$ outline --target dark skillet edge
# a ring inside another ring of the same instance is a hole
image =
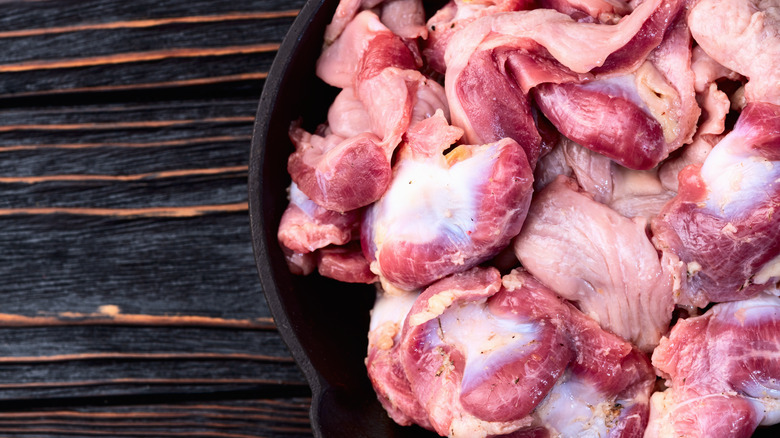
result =
[[[290,181],[286,168],[287,157],[294,150],[287,134],[291,121],[302,118],[306,129],[313,130],[311,124],[324,121],[327,110],[338,90],[329,87],[314,76],[315,62],[321,50],[323,33],[338,4],[338,0],[310,0],[302,9],[289,31],[272,65],[259,102],[249,157],[248,193],[251,235],[256,265],[265,297],[282,338],[313,390],[310,417],[315,437],[360,437],[373,438],[430,437],[432,433],[418,427],[401,427],[393,422],[379,403],[368,378],[364,360],[366,355],[369,312],[373,306],[375,286],[351,285],[320,277],[316,273],[305,277],[290,274],[276,235],[280,218],[287,204],[286,189]],[[279,181],[275,184],[262,184],[263,181]]]
[[[286,168],[287,156],[294,150],[287,133],[291,121],[302,118],[306,129],[311,130],[315,127],[306,124],[324,122],[327,110],[337,91],[315,77],[315,63],[322,46],[322,35],[338,4],[338,0],[310,0],[302,9],[289,31],[272,65],[259,102],[250,153],[248,188],[250,224],[255,260],[264,294],[280,334],[303,373],[312,391],[310,418],[315,437],[398,437],[417,436],[422,429],[395,425],[379,403],[369,381],[363,360],[366,354],[369,313],[374,301],[374,286],[350,285],[323,278],[315,274],[303,277],[290,274],[276,236],[280,218],[287,204],[286,189],[290,181]],[[263,181],[279,181],[275,184],[263,184]]]
[[[277,286],[275,270],[270,262],[273,260],[272,252],[280,252],[269,246],[279,244],[274,235],[269,238],[266,231],[277,226],[279,214],[275,215],[273,225],[265,222],[271,218],[266,218],[264,214],[266,204],[270,202],[268,194],[261,189],[266,161],[266,146],[272,115],[279,99],[279,93],[287,79],[287,72],[293,57],[305,36],[312,37],[313,30],[310,25],[325,0],[308,0],[294,21],[282,43],[273,62],[262,90],[254,125],[249,160],[248,192],[249,215],[254,256],[263,291],[279,333],[302,371],[312,390],[312,407],[310,414],[313,430],[316,436],[321,436],[319,429],[314,407],[318,405],[323,388],[321,376],[314,367],[299,340],[288,317],[287,306],[283,301]],[[279,183],[285,187],[289,184],[289,180]]]

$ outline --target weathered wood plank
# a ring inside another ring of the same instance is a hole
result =
[[[6,434],[10,431],[27,436],[46,430],[66,434],[74,431],[95,436],[115,436],[123,433],[130,434],[163,436],[177,433],[192,436],[237,436],[260,437],[266,436],[311,437],[307,408],[309,399],[280,399],[276,400],[253,400],[211,403],[184,403],[177,405],[166,404],[106,407],[74,407],[66,409],[54,409],[25,412],[0,413],[0,433]]]
[[[150,58],[208,56],[216,51],[235,53],[238,48],[244,48],[241,52],[277,50],[279,42],[297,14],[296,9],[272,14],[262,11],[251,13],[235,13],[216,15],[173,17],[168,19],[144,20],[91,24],[77,24],[60,28],[27,29],[19,31],[0,31],[0,43],[5,49],[0,56],[0,72],[69,68],[70,64],[84,65],[135,62]],[[238,40],[246,43],[237,45]]]
[[[306,0],[243,0],[223,1],[201,0],[140,0],[129,2],[122,0],[50,0],[38,1],[8,0],[3,2],[3,13],[0,19],[0,28],[7,31],[12,30],[50,28],[57,28],[65,26],[71,26],[75,23],[107,23],[146,19],[151,20],[164,18],[215,15],[246,12],[256,12],[285,11],[302,7]]]
[[[135,325],[101,325],[96,317],[89,326],[31,326],[3,327],[0,331],[0,363],[21,363],[26,361],[32,363],[74,361],[79,360],[108,359],[120,354],[131,356],[138,360],[151,358],[164,359],[166,354],[177,357],[195,359],[251,360],[286,363],[293,362],[285,346],[271,324],[265,329],[225,330],[231,327],[197,327],[182,325],[177,326]]]
[[[32,215],[0,216],[0,298],[3,302],[2,313],[32,316],[41,315],[57,315],[63,312],[90,314],[107,304],[119,306],[122,314],[190,315],[234,319],[248,319],[271,316],[262,297],[249,238],[248,218],[245,213],[209,214],[191,218],[135,219],[73,215]]]
[[[145,181],[108,183],[100,182],[59,182],[31,184],[0,184],[0,216],[66,213],[110,217],[188,217],[219,213],[247,213],[246,176],[245,171],[227,174],[209,175],[197,178],[170,178]]]
[[[12,1],[4,4],[4,13],[0,20],[0,41],[5,49],[0,54],[0,98],[5,100],[65,93],[112,92],[241,83],[240,88],[257,95],[277,49],[298,10],[305,3],[300,0],[289,2],[247,0],[232,2],[188,2],[173,0],[162,2],[127,2],[92,0],[64,2],[34,2]]]
[[[3,132],[23,130],[26,125],[41,126],[40,131],[47,131],[46,126],[53,125],[52,130],[65,130],[64,128],[56,129],[57,125],[84,125],[75,129],[118,129],[111,124],[122,123],[131,123],[133,127],[143,122],[183,122],[191,124],[204,120],[223,118],[240,118],[254,115],[257,108],[257,97],[247,96],[241,99],[230,99],[222,98],[174,101],[157,100],[142,104],[126,102],[116,102],[104,104],[69,106],[47,106],[27,108],[7,108],[0,110],[0,126],[3,126]]]

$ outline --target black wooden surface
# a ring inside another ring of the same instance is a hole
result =
[[[0,2],[0,347],[0,436],[120,436],[311,437],[308,413],[310,391],[279,336],[262,294],[252,255],[247,212],[247,173],[250,136],[262,85],[280,42],[304,1],[260,0],[62,0]]]

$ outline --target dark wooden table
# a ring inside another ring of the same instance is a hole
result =
[[[0,11],[0,436],[311,437],[308,413],[310,391],[277,332],[265,302],[255,269],[249,232],[246,179],[252,126],[263,82],[282,39],[304,0],[75,0],[37,1],[3,0]]]

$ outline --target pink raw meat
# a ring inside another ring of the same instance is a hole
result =
[[[486,16],[511,11],[517,11],[529,9],[534,6],[534,0],[490,0],[482,1],[452,0],[436,12],[427,22],[428,35],[423,53],[430,67],[436,71],[443,74],[446,70],[446,64],[444,58],[447,46],[453,35],[475,19]]]
[[[374,9],[381,17],[381,22],[397,35],[403,38],[412,39],[419,37],[425,37],[427,33],[425,25],[425,12],[421,0],[340,0],[331,22],[326,28],[324,38],[326,47],[336,41],[348,25],[360,11]]]
[[[627,218],[642,217],[649,221],[658,214],[663,207],[675,194],[663,186],[658,174],[655,170],[642,171],[629,169],[621,166],[604,156],[586,148],[566,138],[562,138],[552,152],[541,159],[536,168],[534,188],[537,192],[547,186],[559,175],[569,176],[574,178],[582,191],[592,196],[594,200],[606,205]]]
[[[278,231],[278,238],[281,245],[295,252],[302,253],[313,252],[318,249],[330,245],[343,245],[359,235],[359,226],[361,218],[360,211],[352,211],[345,213],[339,213],[325,209],[316,204],[298,189],[297,185],[293,183],[289,190],[290,202],[281,219]]]
[[[368,338],[368,351],[366,361],[368,375],[381,403],[393,420],[401,425],[417,424],[432,430],[427,414],[412,393],[399,354],[401,331],[405,318],[419,294],[412,292],[392,295],[379,290],[372,312]]]
[[[549,83],[539,85],[534,91],[535,102],[562,134],[586,147],[609,157],[626,167],[645,170],[655,166],[672,152],[692,140],[700,112],[695,96],[693,72],[690,67],[691,51],[690,35],[683,19],[678,21],[667,33],[661,45],[650,53],[646,60],[636,71],[620,76],[597,77],[594,81],[582,84],[574,83],[557,84]]]
[[[643,169],[651,167],[692,136],[698,112],[693,93],[693,76],[689,68],[673,68],[649,54],[655,49],[660,54],[677,57],[690,56],[688,34],[683,22],[660,47],[666,29],[682,9],[683,1],[644,1],[618,24],[608,25],[575,22],[570,16],[548,9],[505,13],[480,18],[455,34],[449,43],[445,58],[447,69],[445,87],[454,125],[464,128],[466,141],[472,143],[493,141],[508,136],[523,146],[533,166],[540,153],[540,138],[531,115],[528,92],[536,86],[535,96],[541,108],[563,134],[630,167]],[[653,92],[664,91],[664,95],[648,103],[649,109],[623,96],[615,100],[604,88],[621,90],[612,83],[577,85],[595,79],[630,74],[638,69],[653,70],[644,77],[653,79],[646,85]],[[659,114],[664,113],[663,105],[670,106],[660,124],[652,115],[654,110]],[[616,124],[620,127],[606,138],[603,127]],[[661,82],[664,88],[653,87]],[[666,146],[665,135],[671,144]],[[665,82],[672,81],[675,88]],[[647,61],[651,67],[642,66]]]
[[[776,1],[768,0],[698,0],[691,8],[688,18],[688,22],[695,40],[704,51],[715,60],[724,66],[747,77],[749,81],[745,88],[745,97],[748,102],[766,102],[780,105],[780,40],[780,10]]]
[[[398,352],[406,380],[395,369],[373,374],[372,381],[381,388],[391,385],[402,393],[407,384],[419,407],[397,393],[395,408],[414,409],[406,412],[407,418],[425,411],[428,420],[422,424],[441,434],[454,437],[517,436],[573,435],[584,432],[613,437],[641,436],[647,420],[648,402],[654,379],[648,359],[628,343],[600,329],[597,324],[566,303],[526,272],[516,270],[502,279],[496,268],[474,268],[438,281],[426,289],[414,302],[404,322]]]
[[[320,249],[317,254],[317,267],[320,275],[340,281],[350,283],[363,283],[370,284],[378,281],[377,276],[371,272],[369,263],[363,255],[359,241],[353,241],[346,245],[342,246],[331,246]]]
[[[531,198],[533,177],[525,152],[515,141],[508,139],[483,145],[461,145],[446,154],[442,154],[463,134],[460,129],[449,126],[441,112],[415,126],[406,134],[406,143],[399,151],[391,185],[383,197],[367,209],[361,230],[364,253],[372,263],[372,268],[388,285],[405,290],[420,288],[451,273],[463,271],[498,254],[520,230]]]
[[[576,302],[581,310],[595,319],[604,328],[634,343],[644,351],[651,351],[668,329],[674,306],[672,273],[665,269],[655,249],[646,234],[646,221],[642,219],[628,219],[579,190],[577,184],[567,177],[560,176],[541,192],[535,195],[522,231],[514,241],[515,252],[524,267],[537,278],[563,297]]]
[[[540,7],[545,8],[553,9],[566,14],[579,21],[586,22],[603,22],[616,23],[623,16],[631,12],[632,8],[628,2],[620,0],[539,0]]]
[[[762,294],[748,300],[717,304],[703,315],[679,321],[655,351],[652,360],[670,388],[653,396],[651,420],[645,437],[749,437],[759,424],[770,425],[780,422],[780,306],[780,297]]]
[[[325,82],[343,89],[329,111],[328,118],[333,128],[322,128],[312,136],[294,123],[290,135],[297,149],[288,159],[288,170],[293,180],[305,194],[315,202],[327,209],[342,212],[365,206],[379,199],[386,189],[391,178],[391,158],[404,133],[413,123],[431,115],[438,109],[446,109],[446,101],[442,87],[417,71],[414,55],[402,40],[385,27],[374,13],[365,11],[360,13],[348,24],[339,38],[323,52],[318,61],[317,73]]]
[[[654,240],[656,247],[672,258],[678,258],[682,284],[680,303],[704,308],[709,302],[733,301],[748,298],[773,285],[780,277],[780,201],[780,107],[765,103],[751,103],[743,110],[735,127],[709,154],[702,166],[690,166],[680,171],[678,195],[665,208],[653,223]]]

